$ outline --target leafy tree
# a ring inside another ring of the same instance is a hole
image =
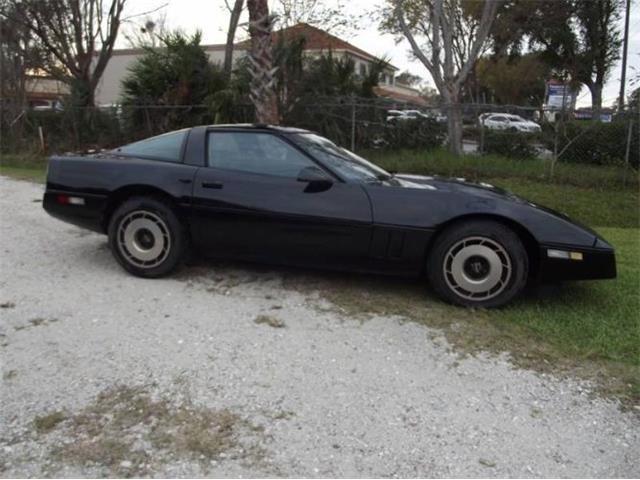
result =
[[[396,82],[406,85],[413,86],[418,85],[424,81],[424,80],[421,76],[412,74],[408,71],[405,71],[395,76]]]
[[[343,14],[346,4],[346,0],[334,0],[332,3],[325,0],[275,0],[273,3],[273,13],[277,17],[279,25],[283,28],[287,28],[300,23],[306,23],[336,34],[343,34],[357,27],[356,23],[361,23],[361,18],[356,19]]]
[[[340,96],[353,95],[363,97],[374,97],[373,88],[378,85],[378,79],[387,64],[384,59],[372,64],[363,78],[356,73],[355,62],[351,57],[335,57],[333,52],[329,52],[309,62],[306,71],[304,86],[305,92],[314,96]]]
[[[619,57],[621,42],[620,32],[617,26],[623,7],[622,0],[576,0],[574,8],[574,13],[577,24],[578,34],[575,41],[575,78],[585,84],[590,89],[592,100],[592,109],[597,113],[602,109],[602,93],[605,81]]]
[[[45,51],[41,68],[54,77],[71,85],[74,91],[76,100],[80,106],[94,106],[95,90],[110,59],[122,20],[122,14],[126,0],[14,0],[10,15],[6,17],[7,21],[15,23],[28,30]]]
[[[438,90],[428,85],[421,89],[420,96],[426,100],[429,104],[433,106],[441,104],[441,100]]]
[[[539,106],[544,102],[545,90],[545,81],[550,75],[551,67],[540,59],[540,54],[531,53],[520,57],[511,57],[504,55],[482,57],[478,62],[475,68],[475,76],[479,89],[484,93],[487,102],[494,103],[518,105]]]
[[[627,104],[627,105],[631,111],[638,112],[640,111],[640,87],[639,87],[634,90],[631,93],[628,97]]]
[[[274,87],[276,91],[280,112],[284,118],[302,100],[320,96],[342,96],[353,95],[363,97],[375,97],[373,89],[378,85],[379,77],[386,67],[388,62],[382,60],[371,64],[364,78],[357,74],[354,61],[347,57],[337,57],[331,50],[317,57],[310,57],[305,55],[305,38],[301,36],[292,38],[276,35],[276,40],[273,46],[273,57],[276,70]]]
[[[508,53],[519,55],[526,45],[540,53],[540,58],[550,66],[556,76],[586,85],[591,93],[593,110],[597,112],[602,108],[602,91],[607,78],[619,56],[621,42],[618,24],[623,7],[623,0],[559,0],[551,2],[524,0],[510,0],[505,4],[504,13],[500,15],[492,32],[496,54]]]
[[[146,48],[145,54],[134,63],[122,84],[122,104],[131,127],[145,124],[147,135],[206,122],[210,113],[203,105],[208,104],[215,93],[226,88],[226,83],[222,71],[215,65],[210,62],[206,53],[200,44],[201,36],[200,31],[189,38],[178,32],[174,32],[163,38],[161,48]]]
[[[275,81],[275,89],[278,102],[279,110],[284,117],[291,110],[304,94],[305,63],[304,54],[305,39],[302,37],[284,39],[284,36],[276,34],[276,40],[273,46],[273,51],[274,63],[277,69]]]
[[[414,54],[430,73],[443,101],[447,108],[449,147],[453,153],[460,154],[462,150],[462,125],[461,96],[464,85],[478,58],[487,47],[487,41],[492,24],[497,14],[499,0],[485,0],[481,2],[469,0],[388,0],[387,7],[383,13],[385,18],[381,26],[384,30],[402,34],[408,40]]]

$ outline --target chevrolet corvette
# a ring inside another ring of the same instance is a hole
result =
[[[488,184],[428,176],[392,174],[313,132],[294,128],[243,124],[193,127],[160,135],[97,154],[52,156],[49,161],[43,206],[50,215],[75,225],[107,235],[112,253],[125,270],[140,277],[159,277],[171,273],[191,251],[215,257],[386,274],[425,277],[433,290],[446,301],[468,307],[498,307],[515,298],[529,282],[541,282],[615,278],[616,272],[614,248],[592,230],[561,214]]]

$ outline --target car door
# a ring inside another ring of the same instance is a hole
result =
[[[504,117],[498,116],[491,116],[487,121],[487,126],[492,129],[502,129],[503,127],[503,123],[502,118]]]
[[[366,260],[371,236],[372,215],[368,197],[360,185],[342,182],[322,170],[312,159],[274,131],[240,130],[233,131],[218,129],[207,133],[207,158],[204,167],[197,172],[193,192],[193,210],[196,222],[196,237],[200,247],[211,255],[227,255],[275,261],[279,263],[332,264],[350,266]],[[316,183],[299,180],[300,172],[310,169],[329,181]]]

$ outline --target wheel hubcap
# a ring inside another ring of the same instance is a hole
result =
[[[448,285],[458,296],[470,300],[487,300],[499,295],[507,285],[511,277],[512,272],[511,261],[504,247],[495,241],[485,237],[469,237],[458,242],[451,247],[445,256],[445,261],[443,266],[445,279]]]
[[[171,244],[169,231],[164,221],[155,214],[145,211],[134,211],[126,216],[121,222],[118,231],[118,247],[123,256],[133,265],[143,268],[152,268],[163,262],[169,253]]]

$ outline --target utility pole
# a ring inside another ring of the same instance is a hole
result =
[[[630,14],[631,0],[626,0],[626,7],[625,26],[623,42],[622,65],[620,93],[618,109],[620,113],[623,111],[625,103],[625,94],[626,72],[627,63],[628,45],[629,28]]]

